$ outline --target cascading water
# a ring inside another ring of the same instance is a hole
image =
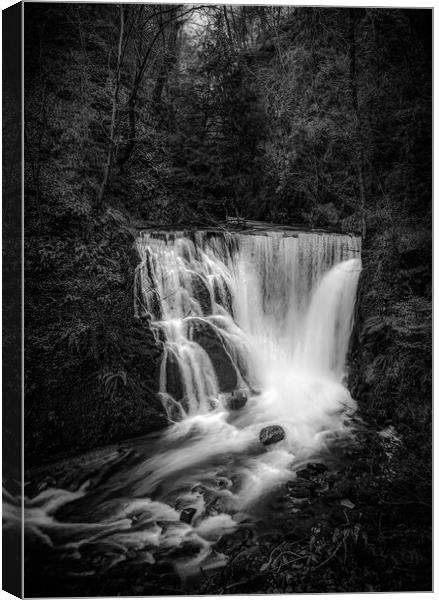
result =
[[[128,550],[143,551],[148,563],[170,560],[180,574],[223,563],[227,559],[215,552],[214,545],[221,535],[236,528],[243,517],[259,511],[266,493],[294,476],[295,469],[329,449],[334,438],[350,435],[349,415],[355,411],[355,404],[343,383],[360,263],[361,240],[355,236],[274,231],[267,234],[202,232],[190,233],[143,233],[136,242],[141,262],[136,271],[134,307],[137,316],[150,316],[152,328],[164,347],[160,376],[160,397],[173,425],[157,438],[138,440],[129,453],[108,461],[113,467],[96,485],[84,483],[85,473],[74,491],[47,489],[27,503],[26,527],[60,549],[70,559],[84,548],[105,544],[112,548],[113,563],[125,559]],[[262,427],[281,425],[285,438],[265,448],[258,438]],[[189,540],[192,545],[191,556],[175,555]],[[189,523],[181,522],[181,511],[190,509],[193,514]],[[237,393],[245,404],[238,410],[231,404]]]
[[[286,234],[278,231],[265,235],[231,234],[214,235],[198,231],[191,240],[182,234],[144,234],[137,243],[141,261],[136,276],[135,310],[138,315],[144,312],[153,316],[153,327],[164,343],[164,353],[161,372],[160,391],[165,407],[173,417],[177,405],[178,418],[203,414],[222,401],[230,387],[244,387],[266,391],[275,385],[273,374],[280,379],[294,371],[321,376],[340,382],[343,377],[359,269],[360,239],[355,237],[323,234]],[[171,382],[166,374],[174,372]],[[175,385],[176,373],[180,386]]]

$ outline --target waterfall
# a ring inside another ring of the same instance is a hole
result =
[[[152,316],[152,326],[164,344],[160,383],[160,394],[171,418],[206,413],[220,401],[224,394],[237,388],[264,389],[274,372],[278,373],[281,363],[289,370],[296,368],[321,374],[340,382],[344,375],[345,360],[352,323],[352,316],[360,264],[361,238],[347,235],[308,233],[271,232],[267,234],[197,232],[191,235],[181,233],[144,233],[138,239],[137,246],[141,261],[136,273],[135,309],[137,314],[147,313]]]
[[[215,543],[241,525],[242,519],[251,519],[257,529],[261,520],[282,522],[283,515],[270,508],[269,496],[287,482],[302,465],[328,455],[338,439],[343,443],[351,436],[351,416],[357,407],[343,383],[360,261],[360,239],[352,236],[278,231],[266,234],[202,232],[192,233],[142,233],[136,242],[140,258],[135,277],[135,313],[150,318],[152,329],[164,347],[159,379],[160,397],[173,425],[159,434],[131,441],[126,452],[117,452],[83,463],[66,490],[47,487],[25,502],[25,535],[30,548],[37,538],[57,549],[51,555],[59,572],[75,580],[75,573],[93,577],[89,561],[97,557],[110,567],[140,552],[147,565],[171,565],[182,578],[216,569],[228,562]],[[283,432],[283,438],[265,447],[260,438],[261,430],[274,425]],[[11,527],[18,522],[19,502],[7,515]],[[230,404],[231,398],[245,400],[238,408]]]
[[[306,316],[304,330],[298,344],[298,351],[295,357],[303,369],[317,370],[340,379],[344,376],[345,361],[353,322],[353,311],[360,266],[360,259],[350,259],[337,264],[324,275],[313,296]]]

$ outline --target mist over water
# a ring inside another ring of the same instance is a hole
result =
[[[136,242],[141,262],[136,270],[134,308],[137,317],[149,316],[157,339],[163,343],[163,358],[159,374],[160,398],[173,424],[157,437],[139,439],[127,453],[102,463],[113,467],[99,480],[88,480],[85,472],[70,490],[47,489],[26,503],[26,530],[80,562],[84,549],[103,544],[112,549],[113,563],[125,559],[129,549],[143,550],[146,563],[169,561],[183,578],[200,569],[223,565],[227,558],[214,550],[214,544],[223,534],[234,530],[244,518],[262,509],[264,495],[294,476],[294,470],[330,449],[333,439],[350,435],[349,417],[357,407],[343,383],[359,273],[361,239],[345,235],[274,232],[266,234],[202,232],[190,233],[143,233]],[[259,438],[260,430],[271,425],[281,425],[285,435],[281,441],[264,447]],[[181,512],[193,508],[190,523],[181,521]],[[237,398],[246,403],[238,409],[230,404]]]

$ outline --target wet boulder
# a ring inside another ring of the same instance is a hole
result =
[[[193,334],[193,340],[203,348],[208,355],[214,368],[218,381],[220,391],[225,392],[230,392],[235,389],[238,383],[236,369],[229,355],[219,332],[213,327],[206,322],[198,321],[193,324],[194,329]]]
[[[240,410],[246,405],[248,399],[245,390],[236,390],[229,395],[226,400],[226,405],[228,409],[233,411]]]
[[[220,515],[220,514],[224,513],[226,509],[224,503],[223,499],[219,497],[217,497],[212,501],[206,505],[205,513],[210,516]]]
[[[289,494],[296,498],[309,498],[311,494],[312,486],[313,488],[313,483],[307,480],[297,479],[296,480],[287,482],[287,486]]]
[[[285,431],[281,426],[277,425],[271,425],[266,427],[265,427],[260,431],[259,438],[263,445],[270,445],[279,442],[285,438]]]
[[[163,555],[170,559],[175,560],[186,560],[194,557],[199,554],[202,548],[201,544],[195,540],[189,539],[182,541],[179,545],[171,547],[168,551],[164,551]]]
[[[196,512],[196,508],[188,507],[190,508],[186,508],[181,512],[180,517],[180,521],[184,523],[190,524]]]
[[[324,472],[328,471],[328,467],[321,463],[308,463],[305,468],[297,471],[297,476],[304,479],[309,479],[313,477],[316,477],[323,474]]]
[[[209,290],[207,286],[206,281],[202,278],[200,274],[193,272],[192,277],[192,289],[194,296],[198,302],[203,315],[208,315],[212,314],[212,304]]]
[[[318,475],[328,471],[328,467],[325,464],[321,463],[307,463],[307,468],[314,474]]]
[[[184,384],[179,365],[175,357],[171,352],[167,355],[165,368],[166,370],[166,389],[170,396],[181,402],[185,410],[188,408],[187,403],[184,398]]]

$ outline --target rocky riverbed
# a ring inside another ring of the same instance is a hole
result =
[[[416,589],[419,584],[419,574],[426,566],[424,557],[430,539],[417,536],[426,520],[426,508],[411,490],[405,490],[403,496],[394,496],[402,477],[408,476],[401,470],[404,465],[404,444],[391,426],[376,434],[359,422],[354,443],[334,442],[330,455],[320,457],[319,461],[303,465],[291,479],[275,488],[251,512],[232,515],[239,525],[236,529],[219,536],[212,547],[219,561],[185,574],[175,568],[175,559],[189,560],[199,552],[199,546],[190,542],[160,551],[154,558],[146,546],[127,550],[102,540],[101,544],[83,544],[76,552],[64,553],[29,531],[26,564],[27,594],[36,595],[160,595],[197,593],[206,594],[327,592],[392,590],[397,582],[401,589]],[[28,473],[27,494],[34,497],[51,487],[75,490],[88,478],[91,486],[98,486],[134,451],[139,439],[122,446],[109,448],[75,461],[65,461],[52,468]],[[199,486],[211,516],[221,514],[220,497]],[[180,516],[182,527],[188,527],[194,515],[183,509]],[[399,545],[400,539],[412,539],[410,547]],[[411,531],[407,531],[407,510],[410,514]],[[386,565],[393,578],[386,581]],[[140,514],[132,520],[135,529]],[[224,484],[218,480],[218,490]]]

